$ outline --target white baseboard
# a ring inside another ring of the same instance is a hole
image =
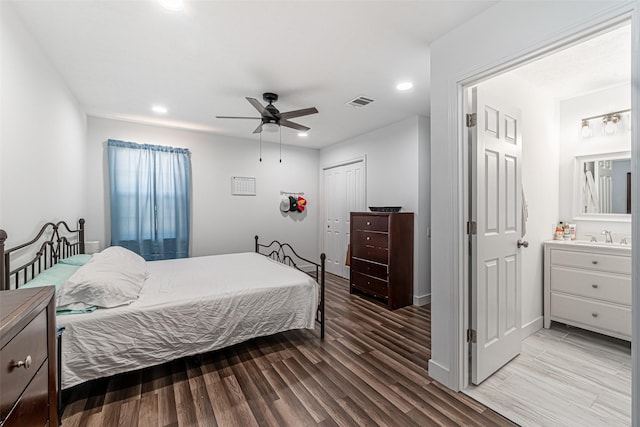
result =
[[[449,369],[441,365],[437,362],[432,359],[430,359],[428,363],[428,373],[430,378],[448,387],[452,388],[449,383],[449,379],[450,373]]]
[[[521,327],[521,339],[523,340],[538,331],[543,328],[544,316],[540,316],[527,323]]]
[[[431,294],[427,294],[427,295],[418,296],[414,296],[413,299],[413,305],[420,306],[431,303]]]

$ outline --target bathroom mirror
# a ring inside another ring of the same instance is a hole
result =
[[[574,191],[574,202],[577,219],[597,219],[630,221],[631,205],[631,152],[618,152],[576,157],[576,171]]]

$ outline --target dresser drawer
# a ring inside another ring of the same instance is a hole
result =
[[[371,247],[388,249],[388,243],[389,237],[387,233],[374,232],[360,231],[354,231],[353,233],[352,240],[354,247],[365,246],[371,246]]]
[[[564,266],[611,272],[622,274],[631,274],[631,257],[593,253],[582,252],[562,250],[551,250],[551,265],[562,265]]]
[[[387,280],[388,276],[388,268],[386,264],[381,264],[370,262],[357,258],[353,258],[351,264],[351,270],[354,271],[378,278],[383,280]]]
[[[23,394],[20,400],[3,424],[3,427],[46,426],[48,418],[48,367],[45,363],[37,372]]]
[[[0,389],[0,419],[4,418],[18,399],[47,357],[47,326],[46,309],[35,318],[0,350],[0,381],[2,385]],[[31,356],[31,364],[29,368],[21,367],[14,367],[17,362],[26,360],[27,356]],[[43,390],[47,390],[46,385]]]
[[[631,276],[621,275],[609,273],[580,270],[557,266],[551,266],[551,291],[558,291],[588,298],[595,298],[599,300],[631,306],[632,291]]]
[[[389,253],[388,249],[384,248],[377,248],[370,246],[357,245],[351,248],[353,257],[371,261],[383,264],[388,264]]]
[[[375,231],[382,232],[388,232],[389,228],[389,221],[388,216],[365,216],[353,215],[351,218],[353,230]]]
[[[578,326],[589,327],[602,331],[608,331],[620,337],[630,337],[632,325],[632,313],[631,308],[623,307],[602,302],[598,302],[577,297],[559,294],[551,292],[551,315],[554,320],[558,320]]]
[[[377,297],[381,297],[388,298],[388,286],[387,282],[376,278],[364,275],[354,271],[351,271],[351,284],[356,288],[367,293]]]

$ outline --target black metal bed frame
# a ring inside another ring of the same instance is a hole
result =
[[[7,238],[7,234],[4,230],[0,229],[0,267],[0,290],[9,290],[13,279],[16,288],[32,279],[43,271],[55,265],[60,260],[78,254],[85,254],[84,218],[80,218],[78,222],[78,228],[73,231],[65,221],[51,222],[44,224],[38,233],[32,240],[7,250],[3,247]],[[44,235],[45,239],[31,259],[27,262],[11,271],[11,255],[39,241]],[[77,232],[77,238],[72,236]],[[45,233],[50,233],[49,238]]]
[[[255,239],[255,252],[273,259],[279,262],[292,267],[306,274],[310,272],[304,270],[297,265],[296,261],[303,261],[312,265],[315,267],[315,278],[320,286],[320,295],[319,302],[316,314],[316,321],[320,323],[320,338],[324,340],[325,322],[325,267],[326,255],[321,252],[320,259],[320,264],[300,256],[296,252],[289,243],[284,243],[274,240],[267,245],[259,243],[259,238],[256,234]],[[260,252],[262,248],[265,252]]]

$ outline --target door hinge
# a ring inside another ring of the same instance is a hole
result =
[[[467,224],[467,234],[469,235],[473,235],[477,234],[477,226],[475,221],[468,221]]]
[[[476,330],[472,329],[467,329],[467,342],[470,343],[476,343],[477,341],[477,337]]]
[[[471,114],[466,114],[466,127],[475,127],[477,123],[477,114],[475,113],[469,113]]]

